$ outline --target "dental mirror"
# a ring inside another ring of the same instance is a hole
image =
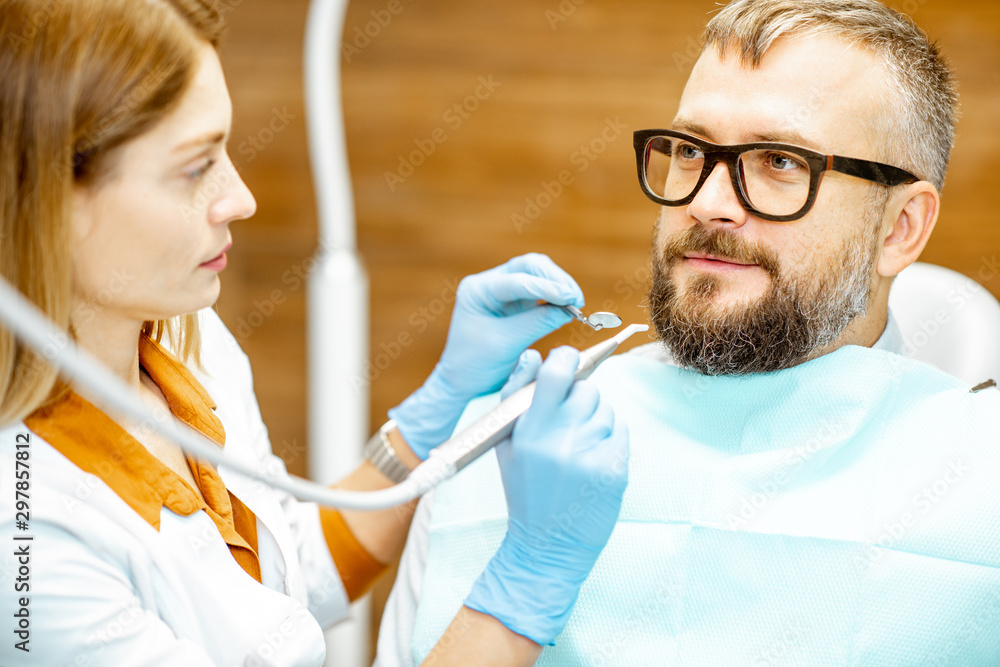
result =
[[[589,316],[584,315],[580,309],[571,305],[559,306],[570,314],[577,320],[591,327],[596,331],[606,328],[616,328],[622,324],[622,319],[614,313],[606,312],[598,312],[594,313]]]

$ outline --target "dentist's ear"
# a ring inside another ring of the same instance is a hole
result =
[[[882,250],[876,269],[878,274],[883,277],[892,277],[914,262],[926,246],[939,214],[940,196],[935,186],[925,180],[900,187],[900,192],[891,195],[887,204]]]
[[[92,231],[95,219],[94,210],[89,190],[82,186],[74,185],[69,198],[71,230],[72,238],[75,243],[87,238]]]

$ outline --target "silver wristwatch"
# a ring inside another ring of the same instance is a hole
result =
[[[395,484],[401,483],[411,472],[398,457],[388,438],[388,432],[397,426],[395,421],[391,419],[384,423],[379,429],[369,440],[363,449],[363,456]]]

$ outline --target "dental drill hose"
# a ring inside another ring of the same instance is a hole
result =
[[[534,390],[534,383],[524,387],[501,403],[498,407],[431,452],[430,458],[419,466],[401,483],[383,490],[362,492],[333,489],[282,472],[277,474],[265,471],[263,467],[226,457],[222,448],[198,432],[183,425],[172,415],[158,417],[145,407],[137,395],[119,378],[87,352],[77,347],[66,333],[61,331],[16,289],[0,277],[0,322],[57,368],[66,380],[74,383],[90,401],[102,404],[121,417],[133,419],[177,444],[190,454],[292,494],[300,499],[338,508],[364,510],[384,509],[405,503],[421,495],[452,475],[509,435],[515,420],[529,407]],[[609,357],[623,340],[636,331],[647,330],[646,326],[633,324],[613,338],[581,352],[577,379],[588,376],[602,362]]]
[[[91,355],[75,345],[71,338],[52,323],[16,289],[0,277],[0,322],[48,361],[91,402],[102,404],[115,414],[132,419],[178,445],[190,454],[292,494],[301,499],[333,507],[363,510],[383,509],[407,502],[420,495],[413,482],[406,480],[395,486],[377,491],[361,492],[332,489],[282,472],[278,474],[267,472],[259,465],[253,465],[225,456],[222,448],[200,433],[181,424],[172,414],[157,416],[144,406],[140,399],[125,383]]]

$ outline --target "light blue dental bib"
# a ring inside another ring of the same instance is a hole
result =
[[[607,361],[592,378],[630,431],[629,483],[617,527],[581,592],[566,630],[542,654],[537,665],[673,665],[720,667],[735,665],[1000,665],[1000,390],[972,393],[958,381],[930,367],[884,351],[850,346],[789,370],[743,378],[704,376],[639,355],[625,354]],[[438,641],[506,531],[506,509],[495,456],[486,456],[436,490],[427,564],[413,637],[413,662],[418,665]],[[600,479],[581,491],[580,503],[559,520],[570,521],[584,511]],[[494,397],[469,407],[467,419],[491,407]]]

